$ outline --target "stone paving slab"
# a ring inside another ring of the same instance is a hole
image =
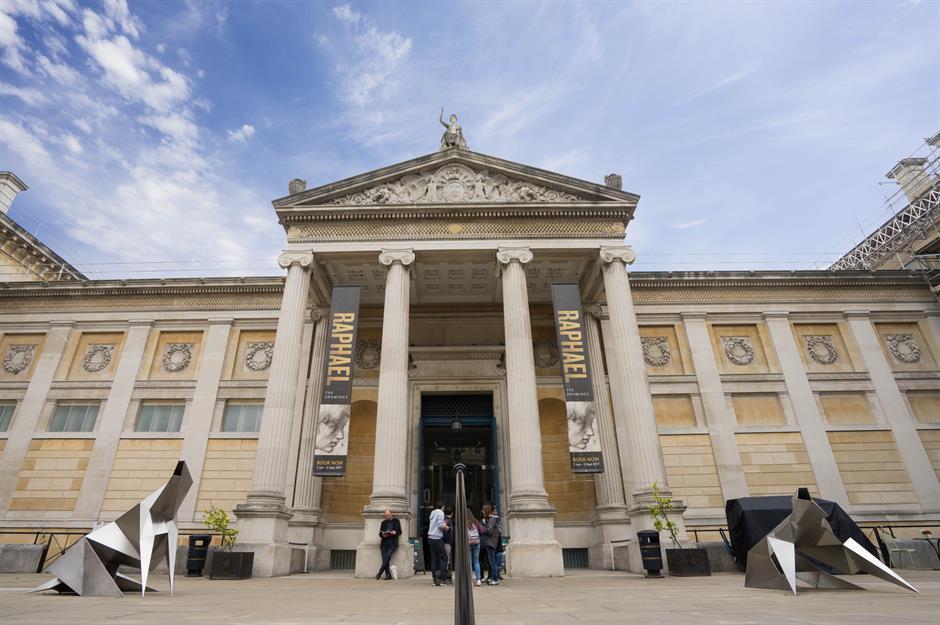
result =
[[[851,581],[870,589],[866,592],[806,590],[796,597],[786,592],[743,588],[743,574],[718,574],[705,578],[669,578],[654,580],[616,572],[584,571],[563,578],[532,580],[508,580],[499,586],[474,588],[477,622],[483,625],[641,624],[646,625],[706,624],[859,625],[940,624],[940,571],[904,571],[905,577],[921,591],[919,596],[868,576],[854,576]],[[14,625],[184,624],[269,625],[324,624],[365,625],[443,625],[453,623],[453,588],[433,586],[427,575],[399,581],[358,580],[348,576],[324,573],[269,579],[225,581],[177,577],[175,597],[164,592],[118,599],[63,596],[52,593],[28,594],[23,591],[47,580],[48,575],[0,575],[0,623]],[[152,579],[157,588],[166,588],[166,579]]]

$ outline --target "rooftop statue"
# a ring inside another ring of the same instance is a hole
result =
[[[462,132],[462,128],[458,125],[456,113],[449,116],[449,124],[444,121],[443,112],[443,107],[442,107],[439,120],[441,125],[445,127],[445,131],[442,136],[440,150],[451,148],[468,148],[467,144]]]

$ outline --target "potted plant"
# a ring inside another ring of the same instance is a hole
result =
[[[210,505],[203,513],[203,523],[212,530],[221,536],[221,549],[212,552],[209,567],[209,579],[247,579],[251,577],[254,552],[247,552],[233,551],[238,530],[229,527],[229,517],[225,510]]]
[[[677,576],[710,576],[710,567],[707,552],[704,548],[683,548],[678,539],[678,527],[675,522],[668,518],[668,514],[673,508],[672,498],[662,495],[657,484],[654,480],[652,487],[654,503],[649,507],[649,511],[654,521],[654,527],[658,532],[667,531],[674,548],[666,548],[666,558],[670,575]]]

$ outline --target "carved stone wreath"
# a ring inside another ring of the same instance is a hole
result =
[[[115,344],[90,344],[87,349],[82,362],[82,366],[83,370],[89,373],[96,373],[102,371],[108,367],[112,360]]]
[[[807,351],[812,360],[820,364],[827,365],[835,363],[838,358],[838,352],[830,335],[811,335],[803,337]]]
[[[755,356],[751,339],[750,337],[742,336],[722,336],[721,341],[725,354],[729,361],[736,365],[743,366],[751,364],[754,360]]]
[[[535,363],[538,368],[551,368],[558,365],[559,359],[559,353],[554,341],[549,341],[538,341],[533,344],[533,350]]]
[[[381,358],[381,345],[378,341],[372,340],[359,340],[356,351],[356,365],[359,369],[366,370],[372,370],[379,367]]]
[[[246,344],[245,359],[245,367],[252,371],[259,372],[268,369],[272,363],[274,342],[250,342]]]
[[[671,360],[671,355],[668,337],[641,337],[641,343],[645,362],[649,365],[655,367],[663,367],[669,364]]]
[[[572,194],[547,188],[530,182],[511,179],[501,173],[492,173],[487,170],[475,170],[463,164],[449,164],[434,171],[407,175],[397,180],[331,200],[332,205],[389,205],[478,202],[575,202],[581,199]]]
[[[19,345],[10,345],[3,360],[3,368],[5,372],[15,375],[20,373],[28,368],[31,364],[38,346],[35,344],[23,344]]]
[[[194,343],[168,343],[165,348],[163,359],[163,367],[166,372],[179,372],[184,370],[190,365],[192,358],[192,352],[194,348]]]
[[[914,364],[920,361],[921,357],[921,351],[914,341],[912,334],[887,334],[885,337],[892,355],[899,361],[908,364]]]

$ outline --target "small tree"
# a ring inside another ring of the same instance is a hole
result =
[[[236,541],[238,530],[229,527],[230,520],[226,511],[211,504],[203,513],[203,523],[212,530],[220,534],[222,547],[231,551]]]
[[[682,547],[678,540],[678,527],[675,522],[669,519],[667,515],[673,509],[672,498],[661,495],[657,481],[654,481],[652,487],[654,504],[649,507],[649,511],[654,521],[654,527],[657,531],[661,532],[665,530],[669,532],[670,538],[676,548],[681,549]]]

